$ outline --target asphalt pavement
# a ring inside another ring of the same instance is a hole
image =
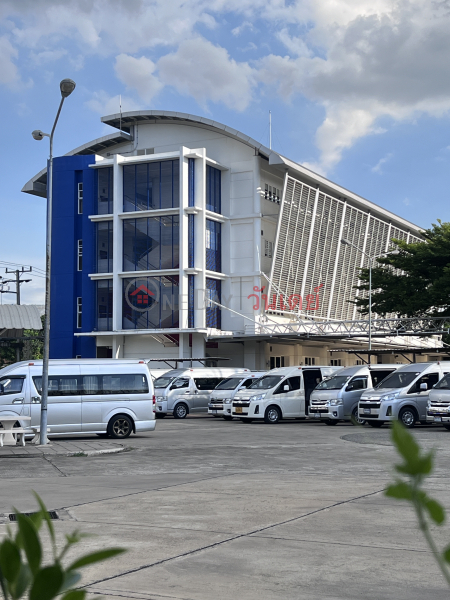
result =
[[[405,504],[384,497],[383,490],[393,477],[392,466],[397,458],[389,438],[389,429],[358,428],[344,424],[332,427],[309,421],[288,421],[275,425],[233,423],[200,415],[181,420],[159,419],[155,432],[133,436],[119,444],[125,451],[113,454],[89,455],[81,451],[71,456],[61,453],[14,457],[0,456],[0,513],[5,523],[13,505],[27,512],[36,508],[30,491],[35,489],[61,518],[54,523],[62,544],[63,534],[76,529],[96,535],[85,539],[83,551],[120,545],[129,549],[125,555],[85,570],[83,582],[92,597],[181,600],[349,599],[442,600],[450,595],[418,528],[411,508]],[[414,433],[424,446],[437,448],[437,468],[428,485],[429,492],[450,509],[448,461],[450,457],[450,432],[437,427],[418,427]],[[99,444],[107,449],[118,442],[87,437],[53,439],[53,444]],[[435,532],[440,547],[450,544],[450,528],[445,526]]]

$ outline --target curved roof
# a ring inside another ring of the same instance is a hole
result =
[[[42,328],[41,315],[44,313],[42,307],[35,305],[8,305],[0,305],[0,330],[5,329],[15,329],[13,330],[28,329],[41,330]]]

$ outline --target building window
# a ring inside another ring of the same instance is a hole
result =
[[[270,369],[278,368],[286,366],[285,365],[285,357],[283,356],[279,356],[275,357],[270,357]]]
[[[209,278],[206,278],[206,288],[205,292],[206,306],[206,326],[212,328],[221,329],[221,308],[212,302],[221,303],[221,281]]]
[[[83,255],[83,240],[78,240],[77,249],[77,269],[78,271],[82,271]]]
[[[78,214],[82,214],[83,212],[83,184],[84,183],[80,182],[78,184]]]
[[[113,285],[112,280],[98,280],[96,283],[96,288],[97,326],[97,331],[112,331],[113,300]]]
[[[96,256],[96,273],[109,273],[113,271],[113,225],[112,221],[106,221],[104,222],[100,222],[96,224],[96,249],[97,247]]]
[[[188,206],[195,206],[195,159],[189,157],[188,162]]]
[[[174,159],[166,161],[125,165],[123,169],[123,211],[128,212],[147,210],[175,208],[179,207],[179,161]]]
[[[331,359],[330,362],[330,366],[342,366],[341,359]]]
[[[123,280],[123,329],[163,329],[179,327],[179,276],[164,276],[162,277],[148,277],[128,278]]]
[[[355,364],[358,365],[363,365],[363,361],[361,360],[356,360]]]
[[[264,240],[264,256],[268,258],[273,258],[273,246],[274,246],[273,242],[267,241],[269,240]]]
[[[113,167],[105,167],[103,168],[96,169],[97,197],[97,214],[113,214]]]
[[[179,268],[179,215],[174,216],[167,216],[124,220],[123,227],[123,271],[129,271],[170,269]]]
[[[315,364],[315,357],[305,357],[304,360],[304,364],[310,366],[316,365]]]
[[[194,325],[194,312],[195,284],[194,286],[195,276],[193,275],[188,275],[188,327],[193,329]]]
[[[195,264],[194,253],[194,243],[195,239],[194,224],[194,215],[190,214],[188,217],[188,268],[194,268]]]
[[[221,223],[206,219],[206,269],[212,271],[221,272]]]
[[[221,171],[208,165],[207,164],[206,175],[206,209],[221,214]]]
[[[77,322],[77,328],[81,328],[82,326],[82,299],[81,297],[77,297],[77,316],[76,314]]]
[[[264,196],[265,199],[275,203],[280,204],[281,196],[280,189],[277,188],[266,183],[265,185],[265,189]]]

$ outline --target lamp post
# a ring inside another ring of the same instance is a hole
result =
[[[45,137],[49,137],[50,143],[50,153],[48,162],[47,177],[48,184],[47,191],[47,211],[46,234],[46,274],[45,297],[45,316],[44,339],[42,380],[41,401],[40,436],[40,445],[48,444],[47,435],[48,375],[49,363],[50,323],[50,300],[51,258],[52,217],[53,165],[53,139],[55,130],[62,108],[65,99],[72,93],[76,86],[75,82],[70,79],[65,79],[60,82],[61,100],[53,126],[50,134],[45,133],[40,130],[35,130],[31,133],[34,139],[40,141]]]
[[[370,363],[370,355],[372,348],[372,275],[373,261],[376,259],[388,253],[386,252],[373,256],[371,256],[364,251],[360,248],[348,240],[342,237],[341,244],[353,247],[367,257],[369,261],[369,365]],[[395,250],[393,253],[397,253]]]

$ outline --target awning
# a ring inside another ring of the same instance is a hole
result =
[[[12,329],[18,330],[25,329],[42,330],[41,316],[44,312],[43,307],[36,305],[15,305],[10,304],[6,305],[0,305],[0,331]]]

